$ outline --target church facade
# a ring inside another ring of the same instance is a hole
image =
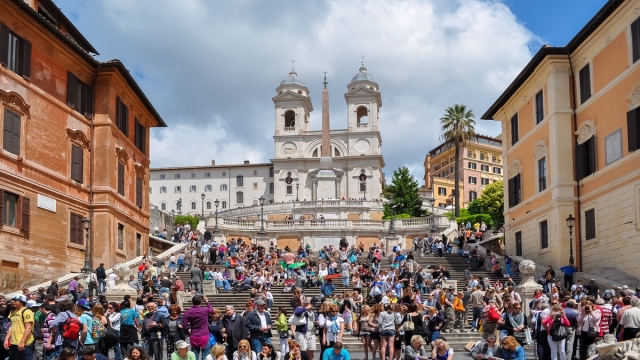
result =
[[[274,202],[332,199],[381,199],[384,181],[383,167],[384,161],[381,151],[382,140],[379,129],[379,110],[382,105],[379,87],[372,76],[363,65],[347,86],[347,91],[344,95],[347,106],[348,129],[329,129],[329,117],[328,91],[325,86],[323,97],[323,128],[319,131],[312,131],[309,127],[309,120],[313,107],[308,89],[293,70],[289,74],[276,89],[277,95],[272,99],[275,106],[275,156],[271,161],[274,168]],[[328,180],[320,175],[323,170],[333,172],[333,180]],[[324,186],[322,181],[335,181],[334,186]]]

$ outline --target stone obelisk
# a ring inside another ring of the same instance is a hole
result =
[[[321,155],[319,168],[320,170],[316,177],[317,181],[316,200],[327,199],[334,199],[337,197],[336,188],[336,183],[337,177],[333,169],[331,153],[330,130],[329,105],[329,93],[327,87],[326,73],[325,71],[324,84],[324,88],[322,94],[322,138]]]

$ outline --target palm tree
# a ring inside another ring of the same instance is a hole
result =
[[[459,170],[460,165],[459,160],[460,148],[475,136],[475,132],[474,128],[475,124],[473,110],[469,109],[463,104],[454,104],[454,106],[445,109],[445,115],[440,119],[441,123],[441,139],[445,142],[452,142],[455,146],[454,191],[455,200],[454,203],[456,217],[460,217]]]

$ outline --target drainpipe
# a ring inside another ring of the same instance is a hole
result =
[[[91,139],[90,148],[90,164],[89,162],[90,170],[89,193],[89,204],[91,235],[89,241],[89,249],[90,253],[89,260],[90,267],[93,269],[94,239],[95,234],[94,229],[93,192],[94,170],[94,161],[95,139],[95,128],[94,121],[96,113],[96,88],[97,78],[99,74],[101,66],[99,61],[92,84],[92,115],[90,121],[90,135]]]
[[[574,173],[576,177],[577,214],[575,216],[578,221],[575,227],[576,251],[578,267],[579,271],[582,271],[582,255],[581,232],[581,218],[582,220],[581,211],[580,188],[580,183],[577,179],[577,164],[574,160]],[[574,72],[569,51],[567,47],[567,57],[569,61],[571,85],[571,104],[573,128],[571,132],[575,132],[577,129],[576,102],[576,88]],[[575,139],[572,147],[574,150],[574,159],[575,157]],[[578,138],[576,134],[574,138]]]

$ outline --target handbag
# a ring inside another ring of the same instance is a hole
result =
[[[524,331],[525,335],[525,344],[529,345],[533,343],[531,332],[527,329]]]
[[[406,320],[402,325],[402,330],[405,331],[414,331],[415,327],[415,325],[410,316],[408,315],[410,314],[406,314]]]

